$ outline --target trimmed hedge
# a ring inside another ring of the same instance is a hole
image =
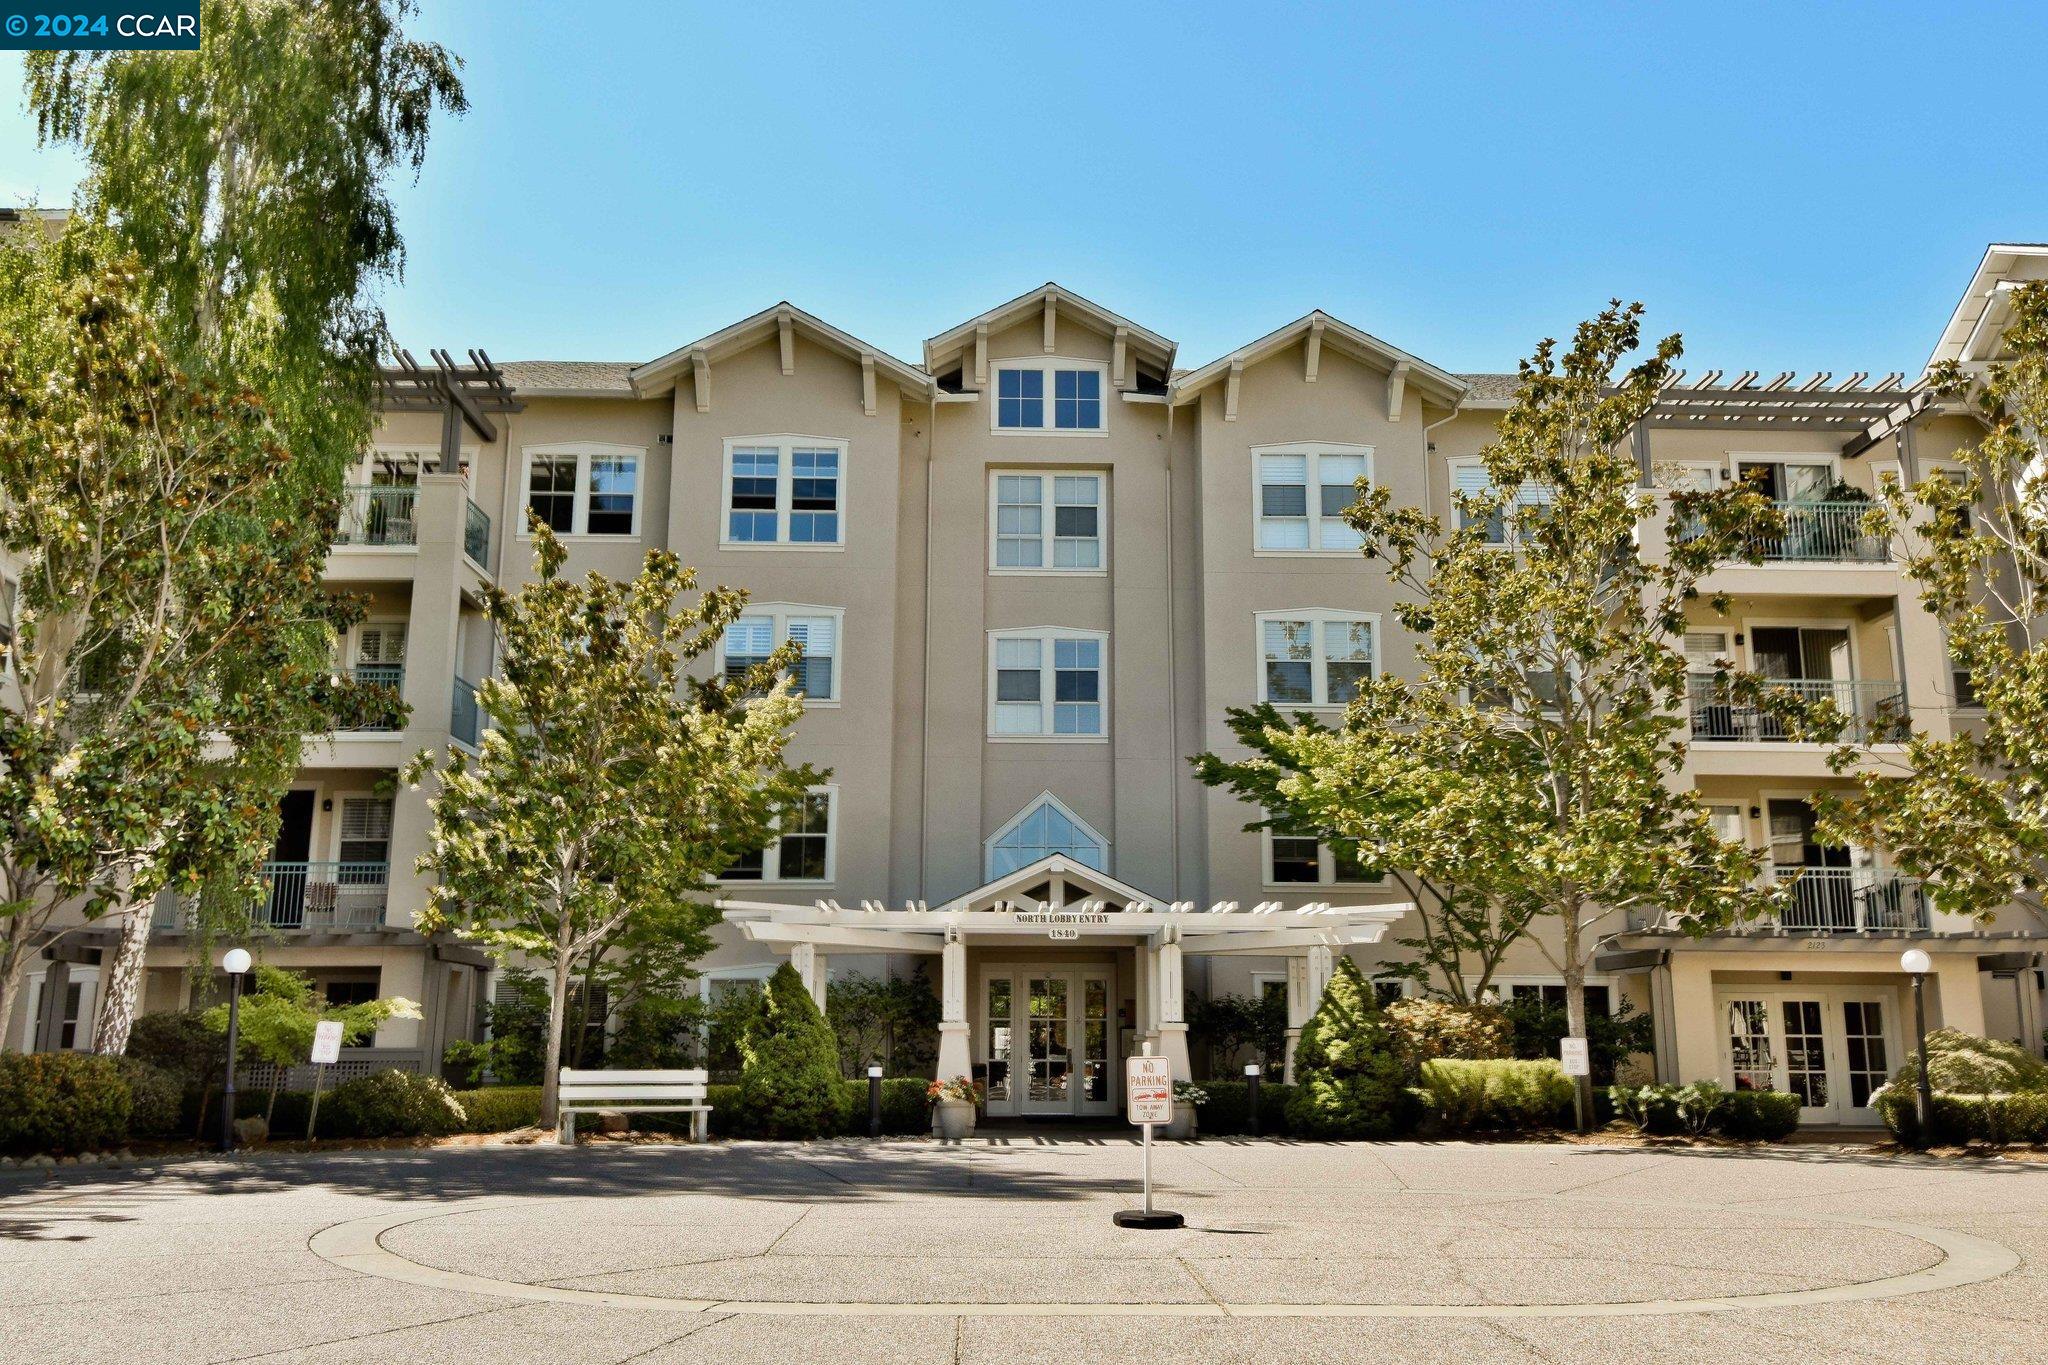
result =
[[[461,1131],[474,1134],[497,1133],[539,1125],[541,1092],[539,1086],[499,1086],[455,1091],[451,1095],[463,1109],[465,1118]]]
[[[1729,1091],[1710,1081],[1687,1086],[1661,1084],[1638,1087],[1612,1086],[1607,1093],[1616,1116],[1646,1134],[1661,1136],[1714,1133],[1739,1141],[1779,1141],[1798,1129],[1800,1104],[1796,1094],[1777,1091]]]
[[[1222,1136],[1250,1133],[1249,1085],[1242,1081],[1205,1081],[1200,1084],[1210,1099],[1198,1109],[1197,1127],[1200,1134]],[[1288,1133],[1287,1110],[1293,1087],[1280,1083],[1261,1080],[1259,1099],[1260,1136],[1283,1136]]]
[[[0,1153],[66,1155],[117,1147],[127,1135],[133,1106],[129,1083],[117,1058],[74,1052],[0,1054]]]
[[[1561,1126],[1571,1120],[1573,1085],[1556,1060],[1474,1060],[1439,1058],[1422,1064],[1418,1094],[1429,1130],[1442,1135],[1472,1132],[1520,1132]]]
[[[437,1078],[393,1069],[372,1073],[335,1087],[322,1101],[320,1130],[328,1136],[363,1138],[445,1136],[462,1130],[468,1118],[451,1090]]]
[[[1728,1095],[1714,1115],[1714,1126],[1723,1136],[1739,1141],[1777,1141],[1791,1135],[1799,1126],[1800,1097],[1790,1092],[1770,1091],[1734,1091]]]
[[[926,1094],[929,1081],[913,1078],[885,1078],[882,1082],[882,1130],[885,1135],[904,1135],[928,1132],[930,1128],[930,1107]],[[864,1079],[844,1081],[845,1095],[842,1110],[846,1118],[843,1133],[850,1136],[866,1136],[868,1132],[869,1104],[869,1083]]]
[[[2019,1091],[2002,1094],[1935,1093],[1932,1097],[1932,1145],[1957,1145],[1974,1142],[1996,1145],[2048,1145],[2048,1091]],[[1872,1101],[1889,1130],[1903,1143],[1918,1143],[1917,1116],[1914,1089],[1888,1085]]]
[[[130,1093],[130,1114],[126,1131],[130,1137],[151,1140],[171,1138],[179,1130],[184,1090],[183,1079],[176,1074],[137,1058],[124,1056],[113,1059]]]

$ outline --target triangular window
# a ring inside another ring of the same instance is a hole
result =
[[[1003,827],[988,843],[986,875],[993,880],[1053,854],[1065,855],[1077,863],[1107,873],[1107,842],[1048,792]]]

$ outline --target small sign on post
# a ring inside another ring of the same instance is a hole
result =
[[[1172,1077],[1170,1064],[1166,1058],[1149,1055],[1151,1044],[1147,1043],[1145,1054],[1126,1058],[1127,1116],[1130,1122],[1140,1126],[1143,1134],[1143,1207],[1139,1210],[1121,1210],[1112,1215],[1116,1226],[1146,1229],[1172,1229],[1184,1226],[1184,1217],[1175,1212],[1154,1209],[1152,1201],[1151,1158],[1153,1127],[1172,1120]]]
[[[1560,1040],[1560,1061],[1563,1072],[1570,1077],[1591,1076],[1588,1042],[1587,1038],[1566,1036]]]
[[[317,1022],[309,1060],[316,1066],[315,1082],[308,1117],[307,1140],[313,1140],[325,1074],[329,1066],[338,1061],[344,1033],[343,1022],[336,1020],[324,1020]]]

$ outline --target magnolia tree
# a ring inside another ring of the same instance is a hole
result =
[[[294,644],[301,636],[331,642],[348,609],[319,591],[318,572],[333,522],[331,502],[295,475],[296,457],[256,393],[176,361],[142,299],[139,263],[114,251],[95,227],[78,220],[54,243],[30,233],[0,246],[0,541],[12,563],[13,591],[0,599],[6,630],[0,658],[0,820],[0,1021],[8,1017],[29,954],[82,923],[131,906],[106,992],[135,998],[153,897],[164,886],[195,891],[203,880],[236,882],[246,903],[276,815],[273,773],[306,729],[326,729],[384,701],[331,678],[321,657],[302,659]],[[104,1050],[124,1048],[132,1010],[98,1040]]]
[[[546,965],[550,991],[542,1086],[542,1123],[556,1122],[562,1036],[571,985],[587,953],[631,929],[703,896],[710,878],[740,856],[766,845],[782,813],[795,809],[822,774],[786,763],[784,752],[802,708],[787,676],[799,654],[787,644],[742,677],[688,677],[686,665],[709,654],[747,601],[740,591],[714,587],[686,602],[696,575],[669,552],[650,552],[638,577],[627,583],[593,573],[579,583],[562,575],[564,548],[542,522],[529,518],[540,576],[516,594],[488,588],[484,607],[498,640],[499,674],[479,687],[478,702],[490,724],[475,755],[453,749],[432,796],[430,846],[418,869],[439,879],[418,924],[423,932],[450,931]],[[433,755],[421,754],[404,775],[415,786],[430,780]]]
[[[1954,661],[1967,675],[1981,715],[1946,739],[1917,730],[1906,737],[1902,757],[1881,759],[1849,749],[1837,754],[1838,767],[1858,766],[1854,799],[1829,803],[1823,814],[1832,837],[1888,848],[1900,868],[1927,880],[1928,894],[1941,910],[1988,919],[2010,903],[2048,916],[2048,574],[2048,286],[2033,283],[2013,291],[2004,358],[1978,378],[1975,399],[1987,431],[1976,444],[1957,453],[1964,476],[1934,475],[1909,489],[1888,481],[1876,518],[1897,534],[1907,573],[1945,630]],[[1951,393],[1969,393],[1972,382],[1951,364],[1935,375],[1936,386]]]
[[[325,668],[333,635],[311,604],[346,470],[369,444],[375,359],[384,331],[373,290],[398,274],[404,255],[385,181],[397,167],[420,167],[434,113],[466,108],[456,58],[407,34],[411,0],[339,0],[310,6],[266,0],[206,0],[201,47],[193,52],[86,50],[31,52],[25,56],[26,93],[42,140],[76,145],[87,162],[77,208],[105,226],[118,250],[148,265],[124,287],[130,305],[154,319],[153,343],[189,374],[220,376],[226,393],[259,400],[279,459],[262,479],[241,478],[224,500],[198,465],[176,475],[202,505],[225,500],[239,520],[209,519],[208,536],[271,541],[239,551],[225,542],[198,567],[225,570],[228,558],[293,562],[289,579],[258,574],[250,590],[283,592],[270,624],[270,655],[294,676]],[[254,825],[275,824],[277,802],[298,767],[301,729],[261,732],[254,707],[230,753],[232,798]],[[93,1035],[99,1050],[120,1053],[137,1006],[149,915],[139,900],[109,961]],[[203,930],[226,929],[252,905],[245,883],[270,837],[236,838],[233,859],[199,903]],[[167,544],[180,544],[188,500],[170,496],[163,505]],[[142,609],[124,636],[147,639],[157,625]],[[240,685],[259,692],[270,685],[268,659]]]
[[[1252,757],[1208,773],[1261,796],[1292,827],[1327,833],[1356,847],[1366,866],[1399,869],[1451,892],[1484,923],[1452,930],[1445,961],[1475,941],[1482,970],[1512,937],[1528,936],[1564,979],[1570,1033],[1585,1036],[1585,980],[1601,927],[1638,908],[1656,908],[1696,932],[1770,910],[1776,899],[1759,881],[1761,854],[1719,837],[1702,805],[1681,785],[1688,665],[1683,649],[1687,607],[1717,564],[1754,555],[1779,520],[1768,502],[1747,486],[1666,494],[1647,488],[1629,445],[1680,349],[1674,336],[1638,365],[1617,373],[1640,342],[1640,306],[1615,304],[1580,329],[1567,349],[1546,340],[1522,366],[1517,400],[1480,456],[1489,480],[1484,493],[1457,493],[1451,523],[1394,503],[1386,487],[1366,486],[1346,516],[1399,592],[1395,614],[1418,641],[1415,677],[1378,679],[1351,705],[1341,728],[1263,723]],[[1730,668],[1726,684],[1766,707],[1784,704]]]

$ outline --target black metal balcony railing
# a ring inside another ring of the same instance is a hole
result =
[[[491,517],[473,500],[467,500],[464,539],[464,551],[466,556],[480,567],[487,567],[491,532]]]
[[[403,694],[404,667],[402,663],[373,663],[359,662],[352,667],[351,674],[354,681],[360,684],[379,686]],[[387,731],[402,728],[401,719],[402,711],[389,711],[350,728],[368,731]]]
[[[1907,714],[1904,693],[1899,682],[1884,680],[1775,679],[1767,685],[1809,703],[1828,700],[1848,722],[1840,739],[1855,743],[1881,742],[1897,734]],[[1695,742],[1797,742],[1804,737],[1789,731],[1784,721],[1754,704],[1737,698],[1729,687],[1710,674],[1695,674],[1689,679],[1690,735]]]
[[[286,933],[367,931],[383,928],[389,888],[389,861],[269,862],[260,870],[265,889],[252,917],[257,928]],[[191,899],[166,891],[157,898],[152,924],[156,929],[181,931],[190,928],[194,907]]]
[[[1849,933],[1879,931],[1928,930],[1930,922],[1923,887],[1918,880],[1880,868],[1810,867],[1777,867],[1773,873],[1781,886],[1789,882],[1789,902],[1776,921],[1783,929]]]
[[[408,485],[351,486],[346,491],[335,543],[345,546],[410,546],[417,543],[415,513],[418,489]]]
[[[1883,563],[1891,556],[1886,538],[1868,533],[1863,522],[1872,509],[1871,503],[1854,501],[1820,502],[1778,501],[1775,505],[1784,516],[1786,525],[1783,535],[1765,538],[1758,548],[1766,561]]]
[[[475,684],[459,676],[454,679],[451,718],[451,738],[473,748],[478,744],[481,730],[481,719]]]

